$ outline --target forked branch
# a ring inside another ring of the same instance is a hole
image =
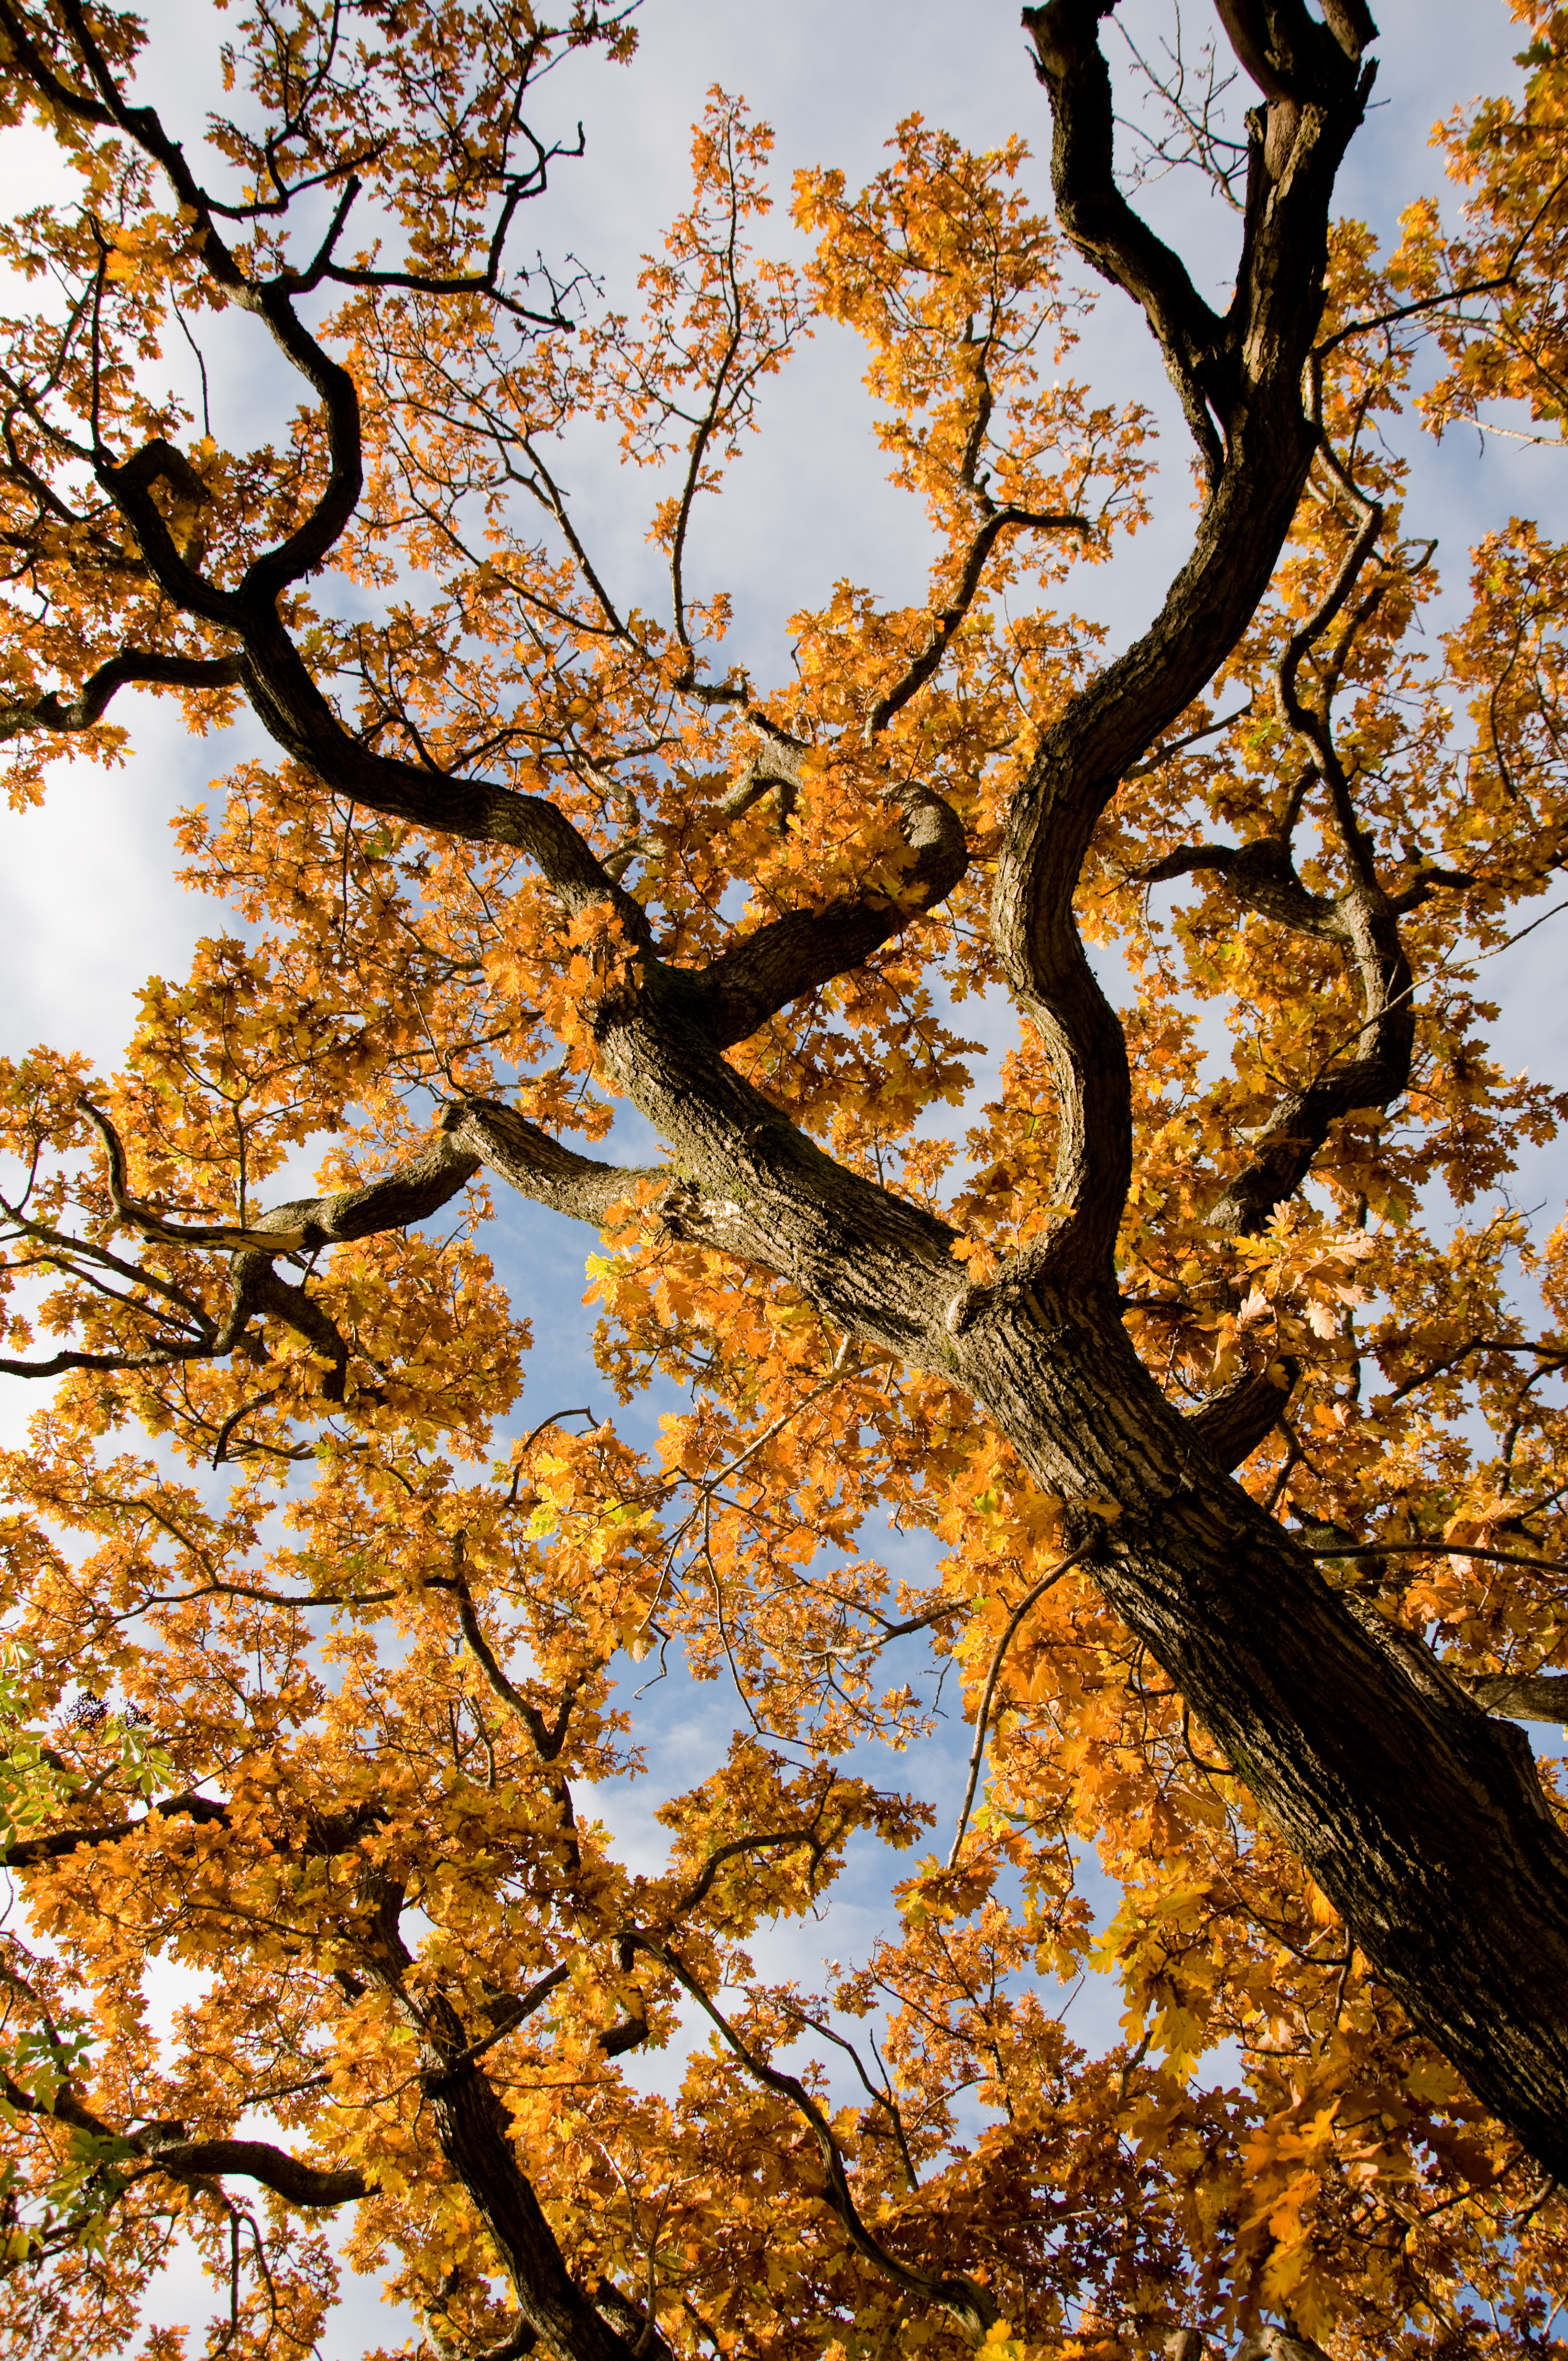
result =
[[[120,2135],[82,2103],[67,2081],[55,2089],[47,2103],[0,2068],[0,2094],[16,2113],[61,2121],[126,2164],[145,2158],[148,2166],[185,2183],[232,2175],[250,2179],[297,2208],[330,2210],[369,2195],[374,2184],[356,2168],[319,2167],[297,2158],[271,2143],[245,2139],[184,2140],[159,2136],[159,2128]]]
[[[988,2290],[962,2277],[929,2277],[901,2262],[866,2226],[856,2205],[837,2139],[821,2108],[797,2078],[779,2071],[753,2051],[668,1944],[640,1931],[631,1937],[637,1946],[664,1968],[705,2013],[751,2079],[787,2101],[803,2116],[816,2138],[825,2172],[824,2201],[838,2218],[853,2248],[872,2266],[908,2294],[946,2310],[958,2320],[974,2345],[980,2345],[1000,2315]]]
[[[1223,321],[1201,299],[1179,261],[1135,213],[1114,180],[1112,84],[1098,42],[1101,0],[1051,0],[1025,13],[1054,113],[1053,181],[1061,224],[1085,258],[1139,301],[1178,388],[1211,488],[1194,549],[1150,629],[1075,699],[1047,734],[1009,818],[992,905],[992,929],[1004,969],[1052,1063],[1060,1111],[1056,1194],[1063,1214],[1052,1235],[1049,1268],[1112,1284],[1114,1242],[1131,1174],[1131,1085],[1122,1027],[1091,971],[1072,915],[1072,899],[1095,823],[1128,774],[1199,697],[1257,609],[1289,528],[1318,436],[1300,393],[1323,297],[1327,213],[1339,159],[1361,118],[1370,86],[1350,27],[1348,48],[1295,0],[1277,0],[1261,49],[1247,9],[1226,9],[1223,20],[1243,65],[1264,75],[1269,105],[1253,133],[1248,194],[1234,300]]]
[[[323,1306],[306,1286],[283,1279],[272,1267],[276,1256],[314,1253],[324,1246],[404,1227],[440,1209],[481,1168],[478,1156],[466,1152],[445,1134],[390,1174],[347,1190],[285,1202],[249,1224],[179,1222],[130,1193],[123,1142],[105,1113],[85,1099],[80,1104],[105,1142],[109,1199],[120,1218],[152,1244],[232,1253],[236,1257],[228,1306],[221,1321],[157,1271],[145,1273],[89,1240],[79,1240],[12,1214],[41,1259],[102,1288],[101,1272],[111,1271],[148,1295],[120,1298],[126,1309],[169,1325],[172,1303],[194,1334],[156,1335],[145,1349],[92,1353],[69,1348],[40,1361],[0,1360],[5,1373],[43,1378],[74,1369],[147,1370],[225,1356],[242,1345],[251,1321],[269,1314],[295,1331],[326,1364],[322,1399],[335,1405],[345,1398],[351,1348]]]

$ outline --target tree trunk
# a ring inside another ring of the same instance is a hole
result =
[[[961,1376],[1043,1486],[1070,1499],[1097,1494],[1121,1506],[1091,1563],[1102,1596],[1160,1665],[1345,1920],[1357,1944],[1411,2017],[1548,2169],[1568,2179],[1568,1843],[1545,1802],[1524,1733],[1486,1714],[1415,1638],[1365,1629],[1308,1558],[1234,1481],[1212,1467],[1137,1360],[1113,1303],[998,1306],[960,1339]]]

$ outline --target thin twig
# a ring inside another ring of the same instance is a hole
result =
[[[1005,1653],[1024,1617],[1043,1595],[1085,1557],[1094,1543],[1088,1540],[1058,1565],[1029,1591],[1012,1614],[992,1657],[979,1709],[975,1740],[969,1768],[968,1782],[955,1837],[947,1866],[950,1871],[956,1864],[966,1830],[983,1758],[990,1711]]]

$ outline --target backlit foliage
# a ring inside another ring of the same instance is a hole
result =
[[[1075,331],[1108,301],[1031,192],[1023,135],[989,155],[916,115],[867,189],[802,171],[785,236],[770,138],[717,90],[692,140],[693,190],[622,316],[548,253],[548,181],[573,169],[522,127],[543,73],[581,86],[633,49],[625,12],[306,0],[229,18],[235,121],[168,126],[227,211],[204,214],[104,99],[138,54],[137,19],[0,0],[5,115],[57,139],[76,194],[24,211],[0,246],[37,307],[5,324],[1,657],[12,796],[36,800],[67,750],[114,763],[128,734],[89,694],[126,649],[194,732],[238,711],[222,617],[179,608],[153,578],[102,473],[152,449],[142,487],[181,565],[224,591],[332,494],[323,380],[283,387],[265,447],[230,448],[204,413],[189,356],[224,316],[266,348],[262,282],[292,289],[324,368],[358,390],[364,480],[280,613],[310,675],[366,747],[443,775],[451,825],[411,823],[325,791],[303,749],[247,762],[179,825],[184,874],[224,901],[233,929],[153,979],[122,1067],[38,1050],[0,1068],[8,1367],[59,1371],[27,1447],[5,1459],[1,1800],[16,1900],[0,1931],[0,2320],[9,2350],[114,2356],[133,2349],[140,2303],[181,2239],[214,2279],[214,2321],[135,2349],[241,2356],[345,2350],[327,2323],[345,2261],[417,2323],[400,2351],[521,2353],[497,2245],[434,2128],[431,2050],[474,2055],[577,2286],[604,2297],[631,2352],[881,2361],[967,2350],[959,2312],[928,2291],[967,2283],[970,2334],[998,2361],[1157,2351],[1176,2331],[1220,2346],[1278,2323],[1339,2360],[1541,2351],[1568,2271],[1568,2204],[1412,2030],[1168,1681],[1104,1606],[1066,1517],[970,1400],[868,1347],[806,1291],[683,1235],[679,1173],[633,1178],[587,1244],[599,1364],[621,1403],[661,1380],[683,1400],[652,1448],[525,1392],[529,1318],[483,1244],[499,1177],[418,1223],[313,1234],[277,1213],[307,1170],[326,1197],[363,1189],[426,1150],[444,1111],[502,1100],[543,1131],[602,1140],[620,1091],[602,1052],[637,955],[608,901],[565,910],[525,851],[485,833],[488,784],[548,800],[646,915],[660,958],[695,971],[773,918],[866,893],[910,892],[912,807],[888,782],[939,791],[966,835],[959,882],[818,987],[766,1014],[732,1066],[844,1168],[940,1210],[979,1285],[1050,1229],[1058,1106],[1026,1027],[988,1101],[970,1079],[1002,1006],[990,879],[1011,799],[1047,728],[1094,669],[1102,635],[1072,611],[1071,577],[1113,555],[1154,498],[1151,421],[1133,394],[1075,376]],[[1107,972],[1124,970],[1136,1165],[1119,1252],[1125,1317],[1168,1395],[1192,1410],[1250,1372],[1289,1365],[1295,1389],[1240,1477],[1361,1611],[1426,1642],[1481,1699],[1568,1665],[1568,1227],[1533,1228],[1508,1194],[1519,1147],[1552,1137],[1565,1100],[1494,1047],[1481,963],[1546,907],[1568,843],[1568,545],[1500,516],[1443,608],[1428,520],[1406,505],[1402,433],[1485,416],[1556,439],[1563,419],[1568,16],[1520,0],[1530,87],[1444,135],[1454,202],[1407,216],[1405,245],[1336,230],[1315,394],[1324,438],[1268,597],[1209,688],[1121,787],[1078,889],[1079,921]],[[893,480],[924,505],[931,577],[895,604],[842,580],[792,620],[794,667],[753,677],[700,533],[817,321],[861,339]],[[1236,864],[1293,841],[1297,890],[1324,910],[1359,874],[1401,916],[1415,1040],[1408,1088],[1331,1126],[1310,1178],[1255,1228],[1216,1213],[1282,1099],[1324,1071],[1371,1021],[1345,942],[1242,901]],[[736,1701],[729,1751],[660,1806],[668,1862],[634,1872],[595,1817],[595,1784],[636,1771],[660,1659]],[[821,1991],[774,1982],[770,1929],[829,1904],[846,1867],[903,1853],[895,1910]],[[656,613],[603,570],[565,489],[593,434],[641,503],[667,591]],[[940,1820],[849,1758],[931,1738],[929,1666],[979,1773]],[[1063,2025],[1086,1974],[1124,2008],[1122,2038],[1087,2055]],[[169,1961],[202,1972],[167,2041],[154,2036],[156,1982]],[[929,1580],[892,1579],[877,1551],[890,1521]]]

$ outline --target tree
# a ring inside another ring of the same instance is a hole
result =
[[[1496,1063],[1477,972],[1564,859],[1564,551],[1516,520],[1476,551],[1469,614],[1429,643],[1433,547],[1404,516],[1399,419],[1450,425],[1505,399],[1560,428],[1567,18],[1525,0],[1530,92],[1452,126],[1464,234],[1418,204],[1395,258],[1332,214],[1335,173],[1368,104],[1374,26],[1358,0],[1219,0],[1222,37],[1259,97],[1230,146],[1218,77],[1170,83],[1174,147],[1212,172],[1238,215],[1235,295],[1217,313],[1117,180],[1102,0],[1025,12],[1053,130],[1054,228],[1022,193],[1023,140],[981,156],[913,118],[872,186],[797,176],[810,269],[759,259],[768,136],[719,92],[694,140],[694,200],[646,270],[637,321],[511,251],[564,154],[528,125],[541,77],[578,52],[630,60],[628,9],[258,6],[235,36],[236,115],[193,146],[135,93],[139,23],[82,0],[1,1],[6,117],[46,124],[81,189],[5,236],[40,302],[5,333],[5,730],[22,798],[63,751],[115,762],[126,686],[176,695],[198,733],[248,705],[278,750],[182,824],[190,869],[236,912],[181,986],[154,982],[121,1073],[39,1051],[5,1068],[10,1372],[60,1380],[6,1473],[5,1862],[27,1905],[5,1931],[7,2321],[16,2349],[120,2353],[174,2235],[193,2238],[223,2289],[211,2351],[310,2349],[336,2284],[322,2216],[355,2205],[349,2257],[390,2278],[434,2351],[619,2361],[679,2353],[1135,2352],[1246,2336],[1248,2353],[1540,2350],[1568,2237],[1568,1860],[1559,1797],[1509,1714],[1560,1720],[1568,1236],[1477,1205],[1565,1103]],[[696,527],[795,342],[824,315],[862,336],[894,479],[927,504],[938,552],[927,595],[891,609],[848,583],[797,620],[794,677],[764,683],[723,657],[729,602],[700,581]],[[843,1767],[861,1738],[914,1743],[930,1719],[879,1660],[917,1633],[954,1666],[974,1735],[956,1838],[901,1885],[897,1927],[824,1995],[759,1979],[747,1945],[829,1893],[857,1837],[918,1845],[930,1814]],[[579,1412],[510,1434],[528,1334],[479,1244],[492,1182],[602,1229],[600,1359],[626,1400],[663,1375],[687,1391],[656,1462]],[[1148,631],[1107,657],[1058,591],[1147,513],[1147,420],[1067,373],[1095,277],[1143,309],[1191,430],[1200,499],[1191,548]],[[582,1808],[637,1742],[621,1670],[658,1648],[733,1683],[742,1714],[728,1758],[666,1806],[668,1872],[633,1875]],[[564,488],[560,437],[593,419],[652,479],[669,609],[640,612],[598,566]],[[240,313],[304,382],[264,449],[216,441],[185,357]],[[1094,1946],[1125,1985],[1126,2043],[1088,2059],[1047,2004]],[[952,1009],[988,993],[1022,1020],[999,1099],[975,1105]],[[896,1590],[858,1541],[873,1509],[943,1547],[931,1584]],[[147,1975],[168,1954],[213,1971],[165,2056],[148,2030]],[[702,2034],[674,2095],[649,2095],[618,2061],[668,2042],[685,2013]],[[623,1101],[664,1143],[646,1169],[587,1156]],[[1092,1842],[1124,1897],[1098,1938],[1074,1867]],[[333,1136],[313,1194],[269,1202],[285,1160]],[[1209,1071],[1198,1026],[1209,1002],[1233,1012],[1229,1071]],[[1110,1002],[1085,940],[1125,958],[1127,1006]],[[1233,2041],[1238,2087],[1204,2086],[1199,2059]],[[932,1125],[968,1100],[968,1167]]]

